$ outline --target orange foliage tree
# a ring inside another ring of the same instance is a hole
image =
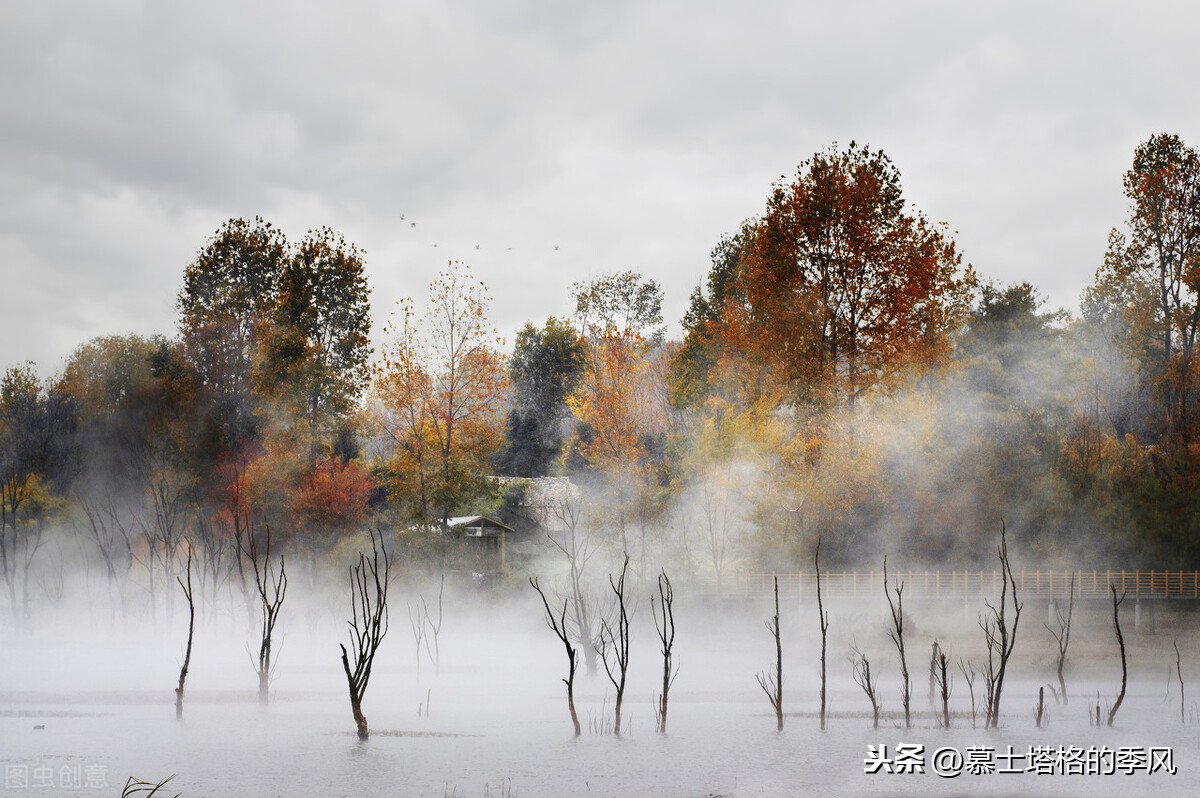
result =
[[[622,547],[627,553],[626,525],[629,503],[641,493],[648,475],[648,452],[646,446],[646,410],[648,394],[645,378],[648,350],[661,340],[661,290],[654,280],[644,280],[632,271],[603,277],[591,283],[573,285],[578,325],[584,336],[584,364],[577,387],[567,400],[580,424],[573,439],[567,443],[569,459],[601,475],[614,495],[614,523],[620,535]]]
[[[333,460],[321,462],[302,476],[294,495],[294,510],[297,520],[307,527],[324,531],[343,531],[358,528],[367,516],[372,483],[367,472],[357,461],[341,462]]]
[[[503,357],[496,348],[503,342],[488,322],[486,287],[473,279],[467,266],[451,261],[447,269],[430,284],[430,304],[421,318],[415,319],[410,301],[401,302],[401,319],[376,371],[376,393],[381,424],[397,447],[392,471],[414,473],[419,484],[421,519],[434,507],[444,524],[452,511],[481,491],[480,477],[487,471],[490,459],[502,443],[503,411],[508,386]]]
[[[1188,411],[1197,369],[1195,351],[1197,333],[1200,328],[1200,153],[1184,144],[1177,135],[1157,134],[1137,147],[1132,168],[1125,174],[1124,187],[1132,205],[1130,222],[1130,253],[1133,263],[1147,275],[1157,290],[1156,312],[1162,357],[1161,387],[1167,419],[1169,441],[1175,445],[1186,444],[1189,438]]]
[[[818,153],[801,165],[795,181],[775,185],[764,217],[743,231],[728,294],[732,299],[719,310],[720,327],[724,339],[763,367],[791,398],[851,406],[874,388],[895,386],[913,374],[926,375],[948,360],[951,333],[964,316],[975,280],[971,267],[962,268],[961,258],[943,226],[929,223],[922,215],[906,212],[898,171],[885,154],[852,144],[844,151],[833,149]]]

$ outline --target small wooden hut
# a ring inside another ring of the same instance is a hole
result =
[[[509,536],[514,534],[514,529],[485,515],[450,517],[447,522],[447,528],[452,533],[461,534],[472,567],[483,574],[492,573],[505,573],[507,569],[507,547]]]

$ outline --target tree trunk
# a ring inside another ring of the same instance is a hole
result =
[[[361,710],[360,702],[352,698],[351,703],[353,716],[356,724],[358,736],[360,740],[367,740],[369,736],[367,721]]]
[[[567,693],[569,710],[574,730],[574,736],[577,737],[581,736],[581,726],[577,714],[574,702],[573,689],[573,671],[571,680],[564,679],[567,685]]]
[[[353,715],[356,724],[359,740],[365,740],[369,738],[369,732],[366,719],[361,710],[361,697],[356,691],[347,652],[343,645],[342,650],[342,660],[348,683],[349,696]]]
[[[1121,690],[1115,702],[1108,712],[1107,725],[1111,727],[1125,696],[1127,684],[1127,665],[1125,645],[1119,623],[1119,607],[1125,597],[1125,591],[1118,599],[1115,589],[1115,585],[1109,584],[1112,595],[1114,628],[1119,646],[1122,670]]]

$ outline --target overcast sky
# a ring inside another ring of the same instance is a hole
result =
[[[185,265],[226,219],[262,215],[297,242],[309,228],[328,225],[365,250],[377,332],[400,297],[424,298],[427,284],[451,257],[463,261],[490,287],[494,323],[509,340],[522,323],[568,312],[570,284],[620,270],[635,269],[663,284],[672,335],[718,239],[763,210],[772,183],[833,141],[882,147],[900,170],[907,200],[932,220],[948,222],[963,253],[985,279],[1034,282],[1054,307],[1074,308],[1102,257],[1108,232],[1128,215],[1120,181],[1138,142],[1164,130],[1200,147],[1200,4],[1179,3],[651,2],[230,2],[88,2],[0,2],[0,369],[32,359],[44,375],[56,373],[75,346],[104,334],[175,332],[175,301]]]

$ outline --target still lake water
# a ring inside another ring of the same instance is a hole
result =
[[[99,634],[17,640],[0,649],[0,767],[5,771],[5,796],[118,795],[128,776],[153,782],[175,773],[168,795],[199,796],[590,796],[991,795],[1195,795],[1200,793],[1200,726],[1179,724],[1177,694],[1164,702],[1165,680],[1133,682],[1114,728],[1090,726],[1082,697],[1065,709],[1050,704],[1050,727],[1036,730],[1031,713],[1038,685],[1022,672],[1006,686],[1004,729],[972,731],[969,718],[956,717],[951,732],[935,728],[922,679],[914,678],[914,728],[906,731],[889,720],[876,732],[864,712],[868,707],[841,654],[830,654],[830,726],[822,733],[815,718],[816,664],[809,649],[785,651],[785,708],[792,711],[781,734],[753,675],[769,664],[773,650],[761,624],[736,622],[678,649],[682,668],[670,703],[669,734],[655,734],[651,695],[661,677],[652,629],[637,639],[624,713],[631,726],[623,737],[589,733],[588,724],[610,716],[612,689],[603,676],[578,675],[576,699],[585,734],[574,740],[564,698],[565,659],[560,644],[529,615],[505,627],[496,618],[443,636],[440,674],[426,661],[417,677],[413,641],[395,618],[363,706],[374,734],[363,743],[355,737],[334,637],[293,630],[281,654],[274,702],[265,709],[256,704],[244,636],[199,636],[182,721],[174,717],[172,685],[178,671],[179,641],[169,632],[152,640]],[[1020,754],[1035,746],[1171,748],[1176,772],[1109,776],[965,773],[951,780],[935,775],[928,758],[940,747],[984,746],[1003,751],[1010,745]],[[925,745],[926,773],[864,773],[869,746],[887,745],[890,755],[900,743]],[[874,644],[886,709],[898,707],[894,653]],[[1073,693],[1110,700],[1117,685],[1107,679],[1072,682]],[[967,689],[959,679],[951,706],[969,712]],[[87,786],[87,773],[108,783],[102,788]],[[81,774],[82,786],[71,786],[71,773]]]

